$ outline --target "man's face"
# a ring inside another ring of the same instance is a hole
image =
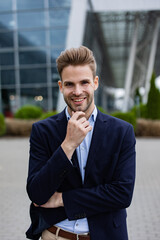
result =
[[[94,92],[98,87],[98,77],[93,78],[93,74],[89,66],[87,65],[76,65],[78,66],[69,65],[63,69],[61,76],[63,80],[58,82],[60,89],[60,90],[63,94],[64,98],[65,101],[68,106],[68,109],[71,116],[72,111],[81,111],[85,112],[87,117],[89,117],[92,112],[94,108]]]

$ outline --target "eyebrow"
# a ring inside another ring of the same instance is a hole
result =
[[[63,82],[64,84],[67,83],[74,83],[74,80],[64,80]],[[91,82],[91,80],[87,78],[85,78],[79,81],[80,82],[86,81]]]

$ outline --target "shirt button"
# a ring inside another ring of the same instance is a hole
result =
[[[78,226],[78,223],[75,225]]]

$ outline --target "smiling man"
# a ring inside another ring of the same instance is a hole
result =
[[[70,65],[66,67],[65,68],[61,74],[62,81],[59,81],[59,83],[60,91],[63,93],[64,99],[68,106],[68,110],[71,116],[71,112],[81,111],[85,112],[87,118],[90,118],[89,117],[93,111],[95,106],[94,103],[94,92],[98,87],[98,76],[93,76],[93,73],[89,65],[80,65],[74,66],[75,65]]]
[[[33,124],[30,140],[30,150],[29,171],[27,183],[27,192],[32,202],[30,212],[32,224],[27,232],[27,237],[31,239],[58,240],[127,240],[126,208],[130,205],[134,188],[135,174],[135,140],[133,128],[130,124],[102,113],[96,107],[94,101],[94,93],[98,87],[98,76],[96,76],[96,63],[92,51],[82,45],[81,47],[69,49],[61,53],[57,60],[57,66],[61,79],[58,83],[61,92],[67,105],[63,112],[47,119]]]

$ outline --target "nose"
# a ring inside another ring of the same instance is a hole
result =
[[[82,91],[82,88],[78,85],[76,85],[74,89],[73,94],[77,96],[81,95]]]

